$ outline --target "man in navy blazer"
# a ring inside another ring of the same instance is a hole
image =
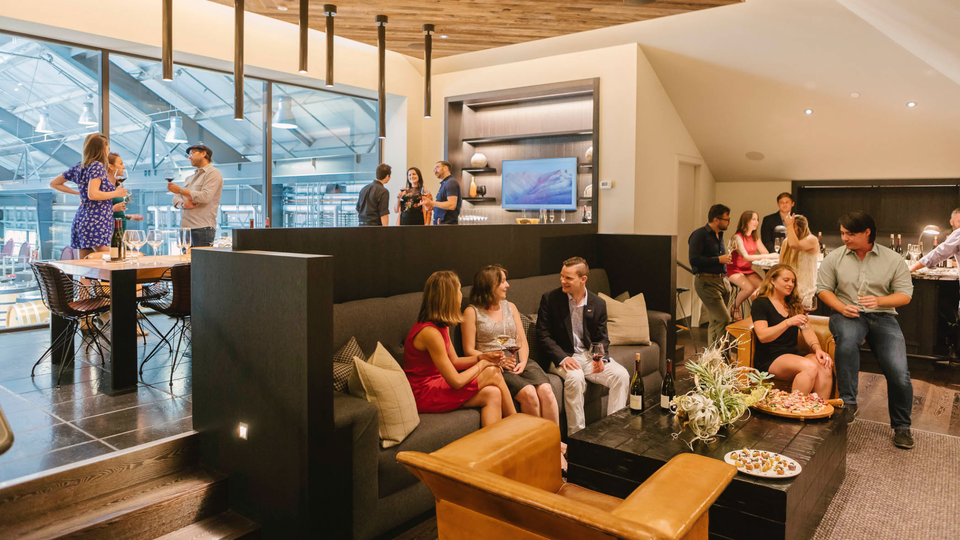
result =
[[[586,289],[589,268],[585,260],[578,256],[564,261],[561,273],[561,287],[544,294],[540,303],[537,322],[537,336],[542,358],[549,363],[548,369],[564,380],[564,397],[569,435],[585,427],[583,395],[588,381],[609,387],[608,406],[608,415],[626,406],[629,388],[629,372],[617,362],[593,362],[590,352],[591,345],[596,342],[604,344],[604,352],[608,349],[606,304],[601,298]]]

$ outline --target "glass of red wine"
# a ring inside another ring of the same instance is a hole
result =
[[[600,342],[596,342],[591,345],[591,353],[592,359],[594,363],[594,371],[595,373],[599,372],[602,367],[602,363],[605,356],[604,344]]]

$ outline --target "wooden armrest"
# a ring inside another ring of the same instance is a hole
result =
[[[612,514],[621,518],[641,523],[657,531],[660,537],[670,539],[680,539],[692,528],[723,491],[738,471],[735,467],[722,461],[693,454],[684,453],[674,457],[649,478],[626,499]]]
[[[488,471],[555,494],[562,484],[560,465],[560,432],[557,425],[547,420],[525,414],[515,414],[460,439],[431,454],[449,461],[478,470]]]

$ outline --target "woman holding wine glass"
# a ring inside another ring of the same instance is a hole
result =
[[[777,257],[777,254],[770,254],[761,241],[758,233],[759,219],[757,212],[747,210],[741,216],[737,227],[737,231],[733,236],[731,242],[731,262],[726,267],[728,280],[739,288],[740,290],[731,307],[731,317],[735,320],[740,320],[740,305],[757,290],[762,280],[752,267],[754,261]]]
[[[405,188],[397,195],[397,203],[394,211],[398,216],[397,220],[398,225],[422,225],[429,224],[432,210],[428,210],[422,205],[423,201],[430,198],[430,192],[424,188],[422,175],[419,169],[412,166],[407,172],[407,180]]]
[[[426,282],[418,319],[405,340],[403,366],[420,413],[443,413],[463,407],[480,408],[482,426],[487,426],[504,417],[516,413],[500,369],[514,368],[514,359],[505,358],[500,350],[460,357],[452,346],[449,335],[449,327],[460,323],[463,318],[459,308],[462,298],[460,281],[455,273],[448,271],[433,272]]]
[[[803,215],[789,214],[784,218],[784,224],[787,229],[787,236],[780,253],[780,262],[789,266],[796,272],[797,288],[803,305],[810,305],[814,303],[813,297],[815,296],[817,275],[817,263],[819,256],[819,239],[810,232],[807,219]]]
[[[754,300],[752,314],[756,338],[753,368],[771,373],[778,380],[792,381],[792,390],[809,394],[815,392],[824,399],[829,399],[833,386],[833,361],[821,347],[814,331],[806,325],[808,318],[799,295],[796,276],[792,268],[784,264],[778,264],[768,271],[760,287],[758,299]],[[801,336],[813,352],[805,356],[798,355],[798,340]]]
[[[125,166],[121,157],[116,153],[109,153],[107,168],[108,178],[115,186],[119,187],[127,179],[126,175]],[[125,231],[126,228],[126,221],[141,221],[144,219],[142,215],[136,214],[127,214],[125,210],[130,199],[130,195],[128,191],[123,197],[115,197],[112,199],[114,215],[113,216],[114,220],[120,219]]]
[[[511,395],[520,403],[521,412],[545,418],[559,425],[559,407],[548,378],[538,363],[529,361],[529,349],[517,307],[506,299],[508,288],[507,271],[499,265],[489,265],[476,274],[470,296],[470,304],[464,312],[461,333],[464,354],[471,355],[506,349],[516,361],[516,365],[504,371],[503,376]]]

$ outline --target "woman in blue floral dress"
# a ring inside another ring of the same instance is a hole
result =
[[[116,188],[109,180],[106,167],[109,151],[109,143],[106,136],[97,132],[86,137],[83,147],[82,161],[52,181],[51,187],[61,192],[80,195],[81,204],[74,218],[71,234],[71,247],[79,251],[79,257],[84,258],[92,252],[109,252],[114,225],[113,218],[113,197],[126,197],[128,191],[123,188]],[[68,181],[78,185],[78,190],[74,190],[63,184]]]

